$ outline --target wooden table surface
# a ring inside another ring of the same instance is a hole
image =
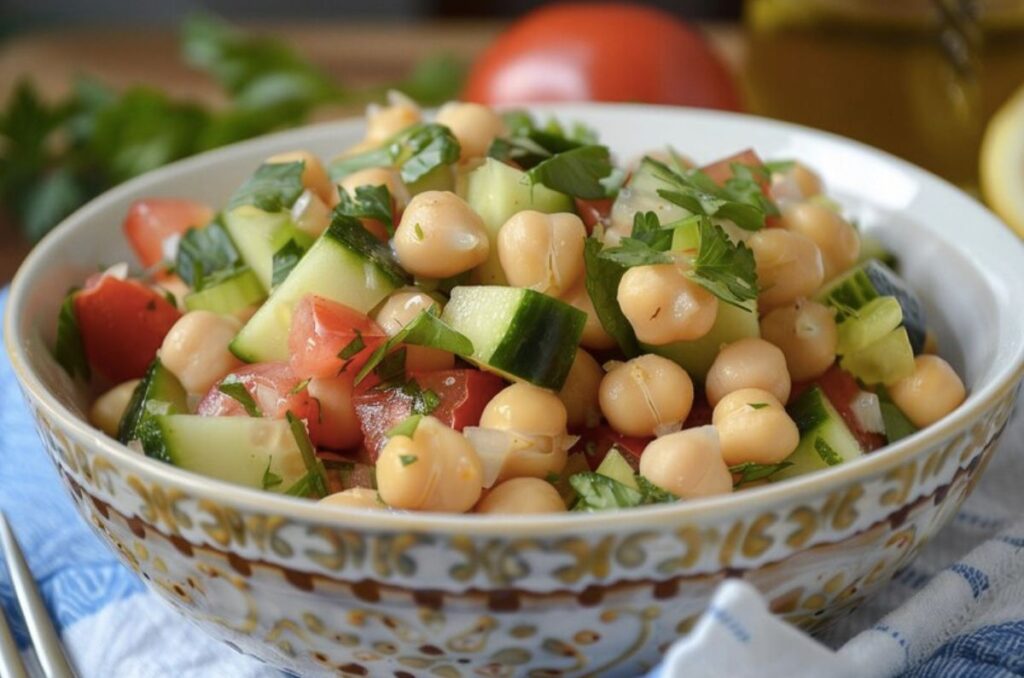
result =
[[[65,94],[76,76],[87,74],[118,88],[136,84],[153,84],[176,98],[197,100],[215,105],[223,101],[217,85],[182,62],[177,33],[172,29],[119,27],[106,29],[81,29],[29,34],[0,43],[0,103],[5,101],[16,82],[29,77],[44,96],[56,98]],[[449,53],[469,63],[501,31],[502,23],[449,22],[441,24],[302,24],[249,27],[255,31],[278,36],[344,84],[359,85],[395,81],[406,75],[417,61],[430,54]],[[0,284],[9,280],[29,248],[13,224],[0,217]],[[737,68],[742,59],[743,33],[735,26],[707,26],[704,30],[730,66]],[[345,108],[321,112],[317,118],[339,117],[360,112]]]

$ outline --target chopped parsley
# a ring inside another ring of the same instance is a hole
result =
[[[729,468],[729,472],[735,476],[740,476],[734,482],[734,487],[740,487],[758,481],[768,479],[776,473],[792,465],[792,463],[784,461],[776,464],[762,464],[754,462],[746,462]]]
[[[628,486],[623,483],[598,473],[591,472],[575,473],[568,479],[571,486],[579,497],[571,510],[589,512],[612,509],[629,508],[644,505],[672,502],[678,500],[677,496],[657,486],[638,474],[634,476],[638,486],[638,490]]]
[[[609,191],[602,182],[612,175],[613,169],[608,148],[600,145],[583,145],[556,154],[528,170],[527,175],[533,183],[539,183],[553,190],[584,199],[597,199],[607,197]]]
[[[276,287],[282,283],[299,262],[305,253],[304,248],[294,239],[289,239],[286,243],[273,254],[272,265],[272,279],[271,283],[272,287]]]
[[[284,163],[264,163],[256,171],[231,197],[228,206],[229,211],[244,205],[251,205],[265,212],[277,212],[291,208],[305,189],[302,182],[302,176],[305,166],[303,161]]]
[[[68,293],[62,303],[58,314],[56,340],[54,351],[54,356],[56,360],[72,379],[80,377],[87,382],[91,377],[91,370],[87,359],[74,305],[74,298],[78,288],[72,288]]]
[[[411,455],[408,454],[404,455],[400,455],[399,458],[401,464],[404,467],[410,466],[418,461],[418,457],[415,455]]]
[[[262,480],[262,489],[267,490],[282,484],[283,478],[270,470],[270,468],[272,461],[272,457],[269,456]]]
[[[366,348],[365,342],[361,333],[358,329],[355,329],[355,337],[341,349],[337,355],[338,358],[342,360],[347,361],[351,359],[360,352]]]
[[[733,244],[722,228],[705,218],[698,221],[699,243],[698,253],[693,263],[693,268],[686,272],[689,278],[723,301],[748,311],[753,311],[749,302],[756,300],[758,293],[756,264],[752,250],[742,243]]]
[[[412,437],[424,415],[414,414],[405,418],[399,423],[388,430],[385,435],[389,438],[398,437],[396,436]],[[403,462],[404,467],[409,465]]]
[[[834,466],[842,463],[843,459],[826,440],[820,437],[816,437],[814,441],[814,447],[819,456],[826,465],[830,466]]]
[[[758,402],[756,403],[747,403],[748,406],[753,409],[756,410],[762,409],[768,407],[769,405],[768,403]]]
[[[423,310],[401,330],[376,349],[356,376],[355,383],[359,383],[382,362],[392,349],[403,343],[430,347],[450,352],[464,357],[473,354],[473,345],[469,339],[446,324],[436,315],[437,311],[433,308]]]
[[[355,188],[353,197],[344,188],[339,191],[340,200],[335,209],[342,214],[357,218],[373,219],[381,222],[385,227],[389,235],[393,235],[394,229],[392,206],[392,198],[387,187],[383,185],[366,185]]]
[[[263,414],[245,385],[234,375],[228,375],[218,386],[218,391],[230,397],[240,404],[250,417],[262,417]]]

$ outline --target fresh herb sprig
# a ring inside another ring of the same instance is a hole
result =
[[[403,81],[359,89],[343,87],[324,71],[305,60],[284,43],[270,37],[243,32],[215,18],[199,14],[186,20],[180,33],[184,60],[216,81],[227,95],[228,105],[215,109],[195,102],[178,100],[151,86],[133,86],[119,92],[93,79],[78,79],[69,95],[56,102],[47,102],[28,79],[17,84],[0,115],[0,203],[13,215],[28,238],[35,241],[80,205],[119,182],[189,155],[307,121],[318,107],[341,104],[358,105],[383,98],[388,89],[397,89],[425,105],[438,104],[458,96],[465,67],[446,54],[427,58]]]

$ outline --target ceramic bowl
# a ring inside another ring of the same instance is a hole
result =
[[[358,512],[224,484],[142,457],[88,426],[83,417],[87,394],[76,390],[50,356],[56,313],[65,291],[101,265],[131,258],[119,229],[128,204],[146,196],[186,196],[220,205],[265,156],[303,146],[328,157],[361,138],[360,121],[323,125],[254,140],[174,164],[122,185],[77,211],[34,250],[14,280],[6,321],[6,344],[47,450],[82,516],[138,575],[185,616],[236,649],[300,674],[482,676],[634,675],[657,663],[665,647],[690,628],[717,584],[727,577],[744,577],[764,592],[773,610],[800,626],[814,628],[853,609],[889,579],[953,515],[984,469],[1011,411],[1024,361],[1024,319],[1018,296],[1024,288],[1024,247],[976,201],[933,175],[871,148],[810,129],[738,115],[629,105],[569,105],[537,111],[590,124],[622,159],[668,143],[702,162],[751,146],[767,158],[799,158],[822,172],[829,190],[854,219],[900,255],[902,272],[922,297],[943,351],[970,388],[968,400],[947,419],[882,451],[818,474],[722,497],[613,513],[535,517],[477,517]]]

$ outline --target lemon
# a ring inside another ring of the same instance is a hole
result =
[[[1024,237],[1024,86],[1022,86],[1007,103],[1002,106],[988,124],[982,143],[980,158],[980,178],[982,192],[987,203],[999,216]]]

